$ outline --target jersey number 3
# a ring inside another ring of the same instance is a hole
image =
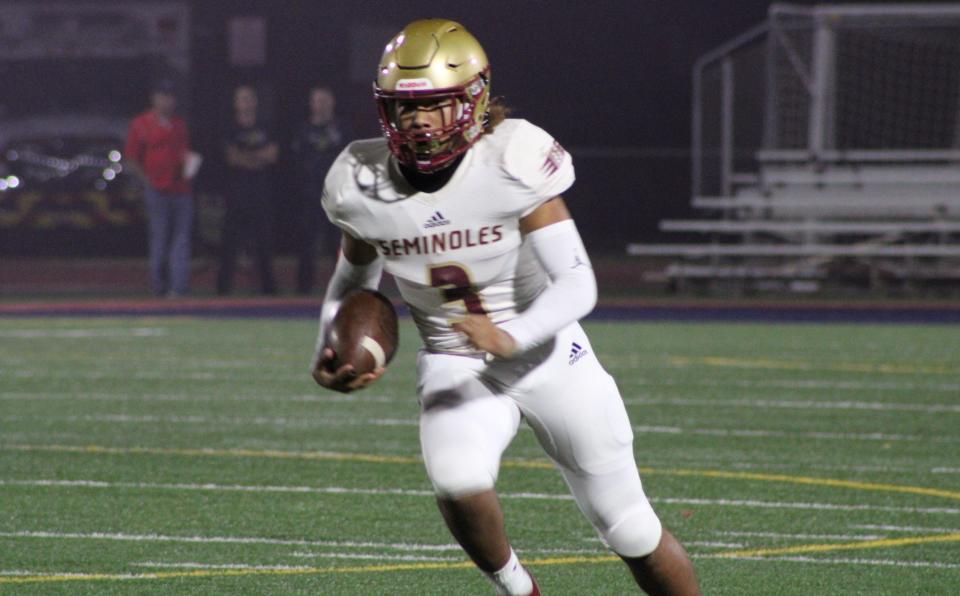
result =
[[[487,311],[483,307],[482,301],[472,284],[468,271],[463,267],[457,264],[446,264],[434,266],[429,269],[431,286],[440,289],[445,302],[463,301],[468,312],[472,314],[486,315]]]

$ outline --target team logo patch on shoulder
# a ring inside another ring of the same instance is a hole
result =
[[[571,349],[569,357],[569,365],[573,365],[577,362],[582,358],[589,354],[589,351],[585,349],[576,342],[572,342]]]
[[[541,170],[549,177],[558,171],[563,162],[566,152],[557,140],[554,142],[541,167]]]
[[[440,211],[436,211],[425,223],[423,227],[427,229],[451,224],[450,220],[444,218]]]

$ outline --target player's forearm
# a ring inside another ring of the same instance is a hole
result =
[[[531,232],[527,237],[537,257],[549,276],[552,282],[533,302],[524,312],[517,317],[500,325],[517,343],[518,351],[522,352],[549,339],[566,326],[586,316],[594,308],[597,298],[596,280],[581,239],[573,220],[568,219]]]
[[[318,335],[315,347],[314,362],[318,361],[324,342],[326,329],[336,313],[342,300],[353,291],[361,288],[376,289],[379,285],[382,274],[382,259],[376,259],[365,264],[356,264],[347,259],[341,251],[335,269],[328,283],[321,312],[318,329]]]

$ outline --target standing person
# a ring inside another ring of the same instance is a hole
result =
[[[355,287],[377,288],[383,268],[394,277],[424,341],[417,363],[421,448],[442,516],[454,537],[502,595],[540,594],[535,580],[519,562],[505,533],[503,514],[494,488],[502,455],[524,418],[564,477],[582,511],[610,548],[624,560],[640,588],[652,594],[699,594],[698,580],[684,548],[662,525],[645,496],[634,458],[632,428],[614,380],[601,366],[578,320],[592,310],[596,300],[596,281],[580,236],[560,195],[575,181],[570,156],[548,133],[524,120],[507,119],[503,105],[489,101],[490,67],[480,43],[458,23],[438,19],[412,22],[386,46],[374,88],[385,138],[355,141],[342,153],[327,176],[323,203],[329,218],[343,230],[342,251],[325,296],[312,375],[320,385],[343,393],[367,386],[385,373],[383,368],[358,376],[349,364],[330,372],[334,352],[324,344],[324,333],[341,300]]]
[[[273,272],[273,232],[274,206],[271,199],[271,183],[272,169],[278,158],[279,150],[274,134],[263,122],[258,112],[258,95],[251,85],[239,85],[234,92],[234,120],[224,143],[227,174],[226,210],[223,223],[220,263],[217,280],[217,293],[223,295],[231,293],[238,249],[242,246],[252,246],[258,268],[262,294],[276,294],[276,284]]]
[[[336,101],[332,89],[318,84],[309,90],[309,117],[297,132],[291,147],[296,165],[296,182],[298,186],[294,210],[296,215],[297,293],[310,294],[314,284],[316,248],[319,243],[322,249],[330,244],[329,224],[325,222],[319,207],[326,173],[350,137],[335,115]]]
[[[188,130],[184,120],[175,113],[177,102],[175,85],[170,80],[161,80],[152,88],[150,109],[135,117],[130,125],[124,151],[124,163],[142,179],[148,225],[149,269],[151,289],[155,295],[177,297],[189,292],[191,256],[191,237],[194,208],[189,179],[185,175],[184,166],[190,147]]]

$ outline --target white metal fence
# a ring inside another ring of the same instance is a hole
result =
[[[762,163],[770,161],[833,163],[840,162],[960,162],[960,4],[795,6],[779,3],[771,7],[769,20],[699,59],[694,68],[693,87],[692,191],[694,196],[731,196],[738,186],[757,182]]]

